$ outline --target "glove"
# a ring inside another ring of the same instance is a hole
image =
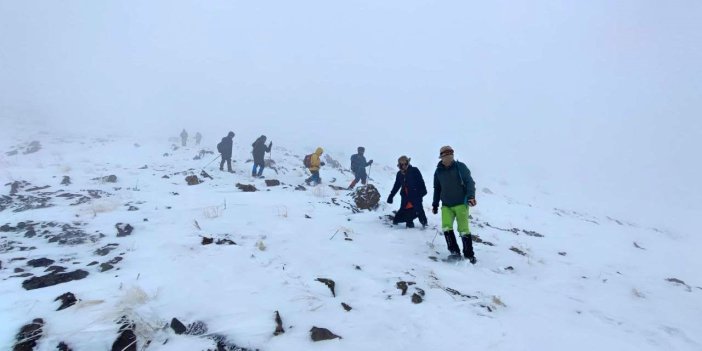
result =
[[[368,165],[372,165],[373,161],[374,160],[370,160],[368,163]]]
[[[472,207],[477,205],[477,201],[474,199],[469,199],[468,202],[468,204]]]
[[[388,197],[387,202],[387,203],[392,204],[393,202],[393,198],[392,196]]]
[[[433,214],[437,214],[438,212],[438,208],[437,206],[433,206],[432,208],[432,212]]]

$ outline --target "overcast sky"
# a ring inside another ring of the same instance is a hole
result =
[[[371,156],[388,158],[407,153],[431,169],[440,145],[451,144],[477,174],[520,182],[553,185],[552,191],[568,192],[635,205],[646,211],[666,207],[700,210],[700,149],[702,129],[702,2],[696,0],[670,1],[373,1],[0,1],[0,120],[4,124],[26,118],[44,121],[43,126],[78,125],[88,133],[117,132],[174,135],[183,127],[202,130],[216,140],[232,129],[246,141],[266,132],[271,139],[306,148],[318,145],[350,151],[364,144]]]

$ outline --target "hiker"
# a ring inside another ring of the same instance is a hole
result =
[[[195,136],[195,139],[196,145],[200,145],[202,138],[202,136],[200,132],[197,132]]]
[[[476,206],[475,191],[475,183],[468,168],[464,163],[454,160],[454,150],[449,146],[445,146],[440,149],[440,160],[434,174],[434,193],[432,207],[432,213],[437,214],[440,200],[442,204],[441,210],[442,226],[448,249],[452,256],[460,256],[460,250],[453,229],[454,219],[457,223],[458,230],[463,246],[463,256],[475,265],[476,259],[474,253],[469,226],[469,206]]]
[[[228,172],[233,173],[231,165],[232,154],[233,142],[233,138],[236,134],[234,132],[230,131],[227,136],[223,137],[221,141],[217,146],[217,150],[221,153],[221,160],[219,169],[223,172],[223,168],[225,161],[227,164]]]
[[[185,147],[187,142],[188,134],[184,128],[180,134],[181,139],[182,143],[182,146]]]
[[[267,138],[265,135],[261,135],[252,145],[253,149],[252,152],[253,158],[253,162],[252,177],[262,177],[262,173],[265,166],[264,157],[266,152],[271,152],[272,144],[272,140],[267,147],[265,143]]]
[[[400,190],[401,202],[400,208],[396,213],[393,219],[393,224],[396,225],[401,222],[405,222],[407,228],[414,228],[414,224],[413,220],[418,217],[420,222],[425,229],[427,225],[427,218],[422,204],[423,198],[427,193],[426,185],[418,168],[414,167],[409,163],[411,159],[403,155],[398,160],[398,165],[399,170],[397,173],[394,185],[387,200],[389,204],[393,204],[393,199],[396,193]]]
[[[321,183],[321,180],[319,172],[320,171],[320,167],[325,165],[325,162],[321,161],[321,156],[324,150],[319,146],[314,153],[310,155],[309,159],[309,163],[305,162],[308,168],[312,175],[304,181],[308,185],[312,185],[312,181],[316,185]]]
[[[373,163],[373,159],[367,162],[364,155],[365,149],[364,147],[358,147],[357,150],[358,153],[351,156],[351,169],[354,174],[355,178],[351,183],[348,188],[349,190],[353,189],[358,182],[360,180],[363,185],[367,185],[367,178],[366,167],[371,165]]]

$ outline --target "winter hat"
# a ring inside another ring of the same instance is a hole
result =
[[[411,159],[404,155],[403,155],[398,158],[398,164],[402,163],[406,163],[409,164]]]
[[[357,149],[358,152],[360,153],[365,151],[365,148],[361,146],[360,145]]]
[[[229,138],[230,137],[234,137],[235,135],[235,133],[231,131],[228,133]]]
[[[440,154],[439,158],[444,158],[442,157],[450,156],[454,155],[454,151],[451,146],[442,146],[440,150]]]

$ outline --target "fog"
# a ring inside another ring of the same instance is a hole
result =
[[[392,165],[397,155],[407,154],[427,172],[432,170],[440,145],[451,144],[460,159],[468,163],[479,181],[490,178],[524,188],[533,188],[620,213],[665,217],[663,223],[700,212],[702,195],[699,155],[702,132],[702,1],[608,1],[555,2],[551,1],[345,1],[289,1],[267,2],[219,1],[0,1],[0,137],[7,138],[19,121],[33,121],[39,130],[95,136],[110,134],[167,140],[184,129],[201,131],[212,145],[230,129],[237,133],[236,141],[245,145],[263,133],[280,145],[303,151],[320,145],[340,155],[348,155],[364,144],[369,157]]]

